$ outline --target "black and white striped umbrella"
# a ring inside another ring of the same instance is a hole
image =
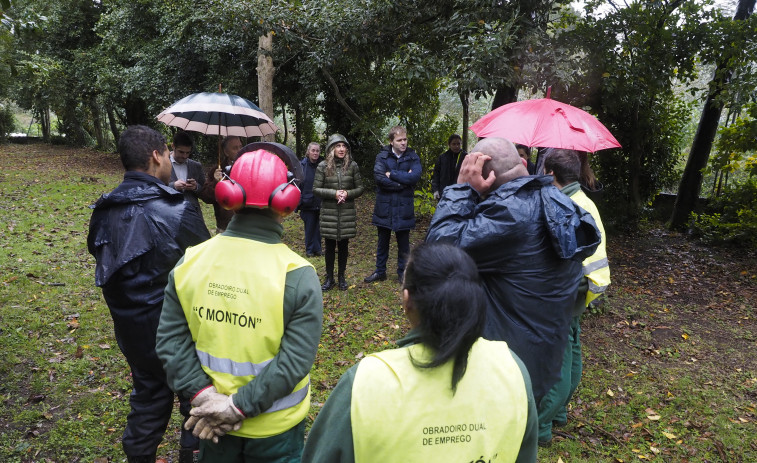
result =
[[[202,133],[207,135],[253,137],[265,136],[277,132],[278,128],[262,110],[252,102],[239,96],[222,93],[203,92],[190,95],[178,101],[163,111],[157,116],[157,120],[171,126],[179,127],[184,130]]]

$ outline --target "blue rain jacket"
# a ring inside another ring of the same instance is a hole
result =
[[[590,215],[552,185],[552,176],[523,176],[504,184],[484,199],[467,184],[452,185],[445,189],[431,222],[426,240],[449,242],[467,251],[477,263],[489,302],[484,337],[491,340],[505,340],[528,368],[537,402],[559,378],[572,312],[582,274],[582,261],[594,252],[600,241],[600,233]]]
[[[153,346],[169,272],[183,255],[186,248],[208,239],[209,234],[201,216],[184,198],[183,194],[169,187],[153,176],[140,172],[130,171],[125,173],[123,182],[110,193],[104,195],[92,206],[94,210],[89,224],[88,250],[96,258],[95,283],[101,288],[114,320],[119,346],[127,356],[129,351],[150,350],[139,346]]]

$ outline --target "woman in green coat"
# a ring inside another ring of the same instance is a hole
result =
[[[313,187],[314,194],[322,198],[320,221],[321,234],[325,242],[326,279],[321,290],[329,290],[335,286],[334,273],[335,252],[338,245],[338,284],[340,290],[346,290],[348,286],[344,276],[347,263],[349,238],[356,237],[356,212],[354,200],[364,192],[358,165],[350,158],[350,146],[345,137],[339,134],[333,134],[329,138],[326,148],[326,160],[319,165],[316,171]]]

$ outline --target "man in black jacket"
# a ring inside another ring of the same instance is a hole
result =
[[[88,250],[96,258],[95,282],[102,290],[113,319],[116,340],[131,369],[133,388],[130,398],[131,410],[121,442],[129,463],[154,463],[157,451],[170,418],[175,396],[167,384],[164,371],[155,351],[155,340],[168,274],[187,248],[210,238],[202,218],[184,198],[183,194],[167,186],[171,176],[172,166],[165,138],[156,131],[145,126],[131,126],[121,135],[118,148],[126,172],[122,183],[110,193],[104,195],[94,204],[88,236]],[[180,462],[191,462],[193,450],[198,448],[198,441],[188,432],[182,432]],[[181,411],[187,417],[190,408],[189,397],[180,397]]]
[[[415,227],[414,202],[414,194],[415,186],[421,177],[422,169],[420,158],[413,149],[408,147],[407,130],[401,126],[391,127],[388,138],[391,144],[383,147],[376,157],[374,168],[374,178],[376,185],[376,199],[371,223],[376,226],[378,235],[375,271],[363,280],[367,283],[386,280],[386,267],[392,230],[395,234],[398,248],[397,267],[398,280],[402,283],[406,261],[410,251],[409,232]]]
[[[461,165],[467,153],[462,150],[462,140],[461,136],[457,134],[452,134],[448,140],[448,150],[444,153],[440,155],[434,167],[432,179],[432,190],[434,199],[438,201],[444,189],[448,186],[456,183]]]

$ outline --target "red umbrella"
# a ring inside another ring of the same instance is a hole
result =
[[[548,91],[547,98],[520,101],[502,106],[485,115],[469,128],[480,138],[491,137],[499,137],[531,147],[545,147],[571,149],[590,152],[621,146],[605,126],[600,123],[594,116],[576,107],[550,99]]]

